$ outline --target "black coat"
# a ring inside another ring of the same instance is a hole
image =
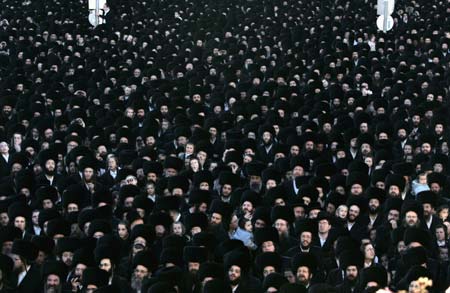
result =
[[[27,273],[25,277],[20,284],[16,288],[14,292],[19,293],[37,293],[41,291],[41,277],[39,269],[36,266],[32,265]]]

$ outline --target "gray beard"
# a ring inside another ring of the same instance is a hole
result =
[[[135,290],[141,290],[142,284],[142,279],[137,278],[134,276],[132,276],[131,283],[131,288]]]

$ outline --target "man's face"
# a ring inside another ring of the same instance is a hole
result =
[[[295,218],[298,219],[303,218],[305,215],[305,208],[301,206],[297,207],[296,207],[293,209]]]
[[[9,151],[9,147],[7,143],[5,142],[1,142],[0,145],[0,153],[5,154],[7,154]]]
[[[268,132],[264,132],[262,138],[263,142],[266,144],[270,143],[271,139],[271,134]]]
[[[436,124],[435,127],[435,132],[437,135],[441,135],[443,133],[444,129],[443,125],[441,124]]]
[[[293,176],[294,178],[302,176],[304,176],[304,171],[303,167],[299,166],[295,166],[293,170]]]
[[[253,211],[253,204],[251,202],[247,201],[243,203],[242,207],[242,211],[245,213],[252,213]]]
[[[325,233],[329,232],[329,231],[331,228],[331,226],[329,222],[327,221],[329,220],[322,219],[324,220],[320,220],[318,224],[318,229],[320,233]]]
[[[107,272],[110,272],[112,268],[112,265],[110,259],[103,259],[100,261],[99,268]]]
[[[349,213],[348,218],[349,222],[355,222],[358,217],[360,213],[360,208],[357,206],[356,205],[352,205],[349,210]]]
[[[79,263],[75,268],[75,276],[80,277],[82,276],[84,271],[87,267],[86,265]]]
[[[227,184],[224,184],[222,187],[222,195],[226,197],[227,197],[231,194],[232,190],[232,189],[231,185]]]
[[[4,105],[6,106],[3,106],[3,113],[5,116],[9,116],[10,115],[12,111],[12,107],[8,105]]]
[[[314,142],[310,141],[307,141],[305,144],[305,151],[312,151],[314,148]]]
[[[400,195],[400,190],[398,186],[392,185],[389,188],[389,196],[394,197],[399,197]]]
[[[271,241],[265,241],[264,243],[263,241],[262,248],[262,252],[275,252],[275,246],[273,242]]]
[[[379,208],[380,204],[378,199],[372,198],[374,199],[370,199],[369,204],[369,209],[372,214],[373,214],[377,213]]]
[[[412,211],[410,211],[406,213],[405,218],[406,224],[411,227],[416,225],[418,221],[418,217],[416,213]]]
[[[290,152],[291,156],[298,156],[300,152],[300,148],[296,145],[292,145],[290,149]]]
[[[346,269],[346,278],[351,281],[356,280],[356,279],[358,275],[358,270],[356,266],[348,266]]]
[[[17,216],[14,221],[14,226],[22,230],[23,231],[25,230],[26,224],[26,219],[24,217],[18,216]]]
[[[12,255],[12,259],[14,263],[13,271],[21,273],[24,269],[24,265],[25,266],[21,259],[19,255],[14,254]]]
[[[47,288],[52,287],[50,288],[55,288],[59,286],[60,284],[60,280],[59,276],[52,274],[47,277],[47,283],[46,281]]]
[[[83,172],[83,175],[86,181],[92,180],[94,175],[94,170],[91,168],[85,168]]]
[[[399,211],[395,210],[390,210],[388,214],[388,221],[398,221],[400,217],[400,215]]]
[[[149,272],[147,268],[141,265],[137,265],[134,271],[134,277],[140,280],[144,280],[143,279],[148,277],[149,276]]]
[[[217,213],[213,213],[211,216],[211,217],[210,221],[211,225],[215,226],[220,225],[222,221],[222,217],[221,215]]]
[[[432,149],[430,144],[428,143],[423,143],[421,147],[421,149],[422,153],[426,154],[430,154]]]
[[[407,133],[405,129],[399,129],[397,133],[398,137],[400,140],[404,140],[407,136]]]
[[[272,266],[266,266],[265,268],[264,266],[263,272],[263,276],[265,277],[270,274],[273,273],[277,272],[276,271],[274,267]]]
[[[432,216],[430,215],[434,214],[434,208],[430,205],[432,204],[426,203],[424,205],[423,203],[424,216],[427,217]]]
[[[368,144],[365,143],[361,145],[361,152],[363,156],[366,156],[370,154],[371,152],[371,146]]]
[[[228,273],[228,278],[230,282],[232,285],[236,285],[239,283],[241,275],[241,271],[240,267],[233,265],[229,268]]]
[[[309,247],[312,241],[312,233],[310,232],[302,232],[300,238],[301,246],[305,248]]]
[[[309,271],[309,268],[304,266],[300,266],[297,270],[297,275],[296,273],[297,280],[299,283],[304,285],[308,284],[312,276],[311,275]]]
[[[200,267],[200,263],[196,262],[189,262],[188,265],[188,271],[192,274],[196,274],[198,271]]]
[[[275,222],[275,227],[277,230],[279,234],[283,234],[288,233],[288,224],[285,220],[281,219],[277,219]]]
[[[42,205],[43,209],[49,209],[53,208],[53,202],[49,199],[45,199],[42,201]]]
[[[66,252],[63,252],[61,256],[61,260],[68,266],[71,266],[72,265],[73,255],[74,255],[73,252],[68,251],[64,251]]]
[[[361,185],[359,184],[353,184],[351,188],[351,194],[357,196],[362,194],[363,193],[363,189]]]

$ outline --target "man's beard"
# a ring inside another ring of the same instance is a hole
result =
[[[307,277],[302,277],[304,276],[300,277],[299,276],[298,280],[300,284],[307,285],[308,283],[308,279],[305,278]]]
[[[230,284],[234,286],[239,284],[241,280],[240,276],[239,278],[235,278],[234,280],[229,279],[231,280],[229,280]]]
[[[198,270],[194,269],[189,271],[190,276],[195,278],[197,276]]]
[[[354,279],[349,279],[347,276],[346,279],[347,284],[348,284],[352,287],[354,287],[356,285],[357,279],[355,276],[354,278],[352,277]]]
[[[137,278],[137,277],[133,275],[131,279],[131,288],[135,290],[140,290],[142,286],[142,281],[144,281],[140,278]]]
[[[18,266],[20,267],[15,267],[13,268],[13,272],[20,274],[21,273],[25,271],[25,268],[22,266]]]
[[[263,141],[264,146],[267,147],[271,145],[272,144],[272,140],[271,139],[267,141]]]
[[[250,188],[253,192],[254,191],[258,193],[260,192],[262,188],[262,184],[257,182],[253,182],[250,184]]]
[[[399,197],[399,194],[392,192],[388,194],[390,195],[388,196],[393,197]]]
[[[46,168],[45,169],[45,174],[49,176],[54,176],[56,174],[56,170],[55,169],[51,170],[50,170]]]
[[[305,246],[302,242],[301,244],[301,248],[304,249],[309,249],[311,245],[310,244],[312,243],[305,243],[308,245]]]
[[[379,206],[377,207],[370,206],[369,208],[369,212],[371,215],[375,215],[379,213],[380,208]]]

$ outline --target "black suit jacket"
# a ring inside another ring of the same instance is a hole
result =
[[[32,265],[27,273],[25,277],[19,285],[15,290],[16,293],[37,293],[41,291],[41,277],[39,269],[33,265]]]
[[[0,178],[2,178],[7,176],[10,174],[11,166],[11,161],[12,157],[10,154],[8,162],[0,155]]]

